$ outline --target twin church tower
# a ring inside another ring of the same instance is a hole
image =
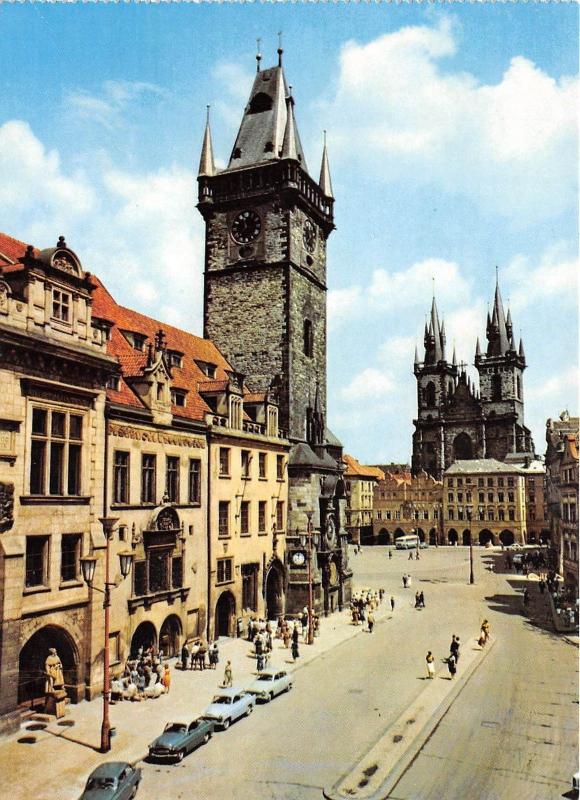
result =
[[[226,169],[217,170],[215,166],[209,120],[206,126],[198,177],[198,208],[205,221],[204,336],[216,344],[253,393],[267,394],[278,403],[280,426],[293,444],[288,461],[289,503],[287,519],[288,599],[291,612],[307,604],[304,553],[300,549],[300,534],[312,529],[318,536],[314,573],[317,610],[332,611],[350,601],[351,570],[348,565],[342,447],[326,427],[326,354],[327,348],[326,241],[333,228],[333,195],[325,143],[318,182],[310,176],[294,116],[294,100],[282,68],[282,48],[278,49],[278,66],[261,70],[260,55],[252,89]]]

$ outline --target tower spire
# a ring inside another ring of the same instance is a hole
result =
[[[207,109],[206,124],[198,173],[198,177],[205,176],[211,176],[215,175],[215,167],[211,134],[210,121],[210,105],[207,105]]]
[[[261,49],[261,38],[257,37],[257,52],[256,54],[257,68],[256,70],[259,74],[260,70],[260,66],[262,58]]]
[[[443,358],[442,349],[441,333],[437,307],[435,297],[433,297],[431,311],[431,316],[430,327],[434,340],[434,362],[437,363]]]
[[[282,57],[283,53],[282,42],[282,31],[278,31],[278,47],[277,51],[278,55],[278,66],[281,67],[282,65]]]
[[[289,87],[290,93],[286,101],[287,109],[287,116],[281,155],[281,159],[289,159],[298,160],[298,148],[296,138],[296,130],[293,110],[294,102],[291,92],[292,87]]]
[[[326,136],[326,129],[324,132],[324,142],[323,151],[319,184],[322,191],[326,197],[333,198],[333,194],[328,158]]]

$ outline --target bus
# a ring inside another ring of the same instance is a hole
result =
[[[412,549],[416,549],[419,544],[418,535],[403,535],[396,539],[395,546],[396,544],[396,549],[405,550]]]

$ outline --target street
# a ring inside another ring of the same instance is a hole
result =
[[[250,719],[241,721],[226,732],[216,732],[213,741],[177,766],[144,765],[144,777],[139,798],[157,800],[160,796],[187,797],[193,792],[200,797],[230,797],[287,800],[294,798],[317,798],[379,738],[389,725],[423,689],[425,652],[432,649],[440,669],[453,632],[461,637],[464,648],[471,647],[483,616],[489,617],[497,646],[458,699],[419,759],[390,796],[400,798],[462,798],[559,797],[568,789],[576,754],[576,649],[552,635],[530,627],[520,612],[521,600],[503,576],[488,572],[478,556],[476,586],[469,587],[466,549],[422,551],[420,563],[407,561],[407,553],[396,553],[389,561],[386,548],[372,548],[353,558],[358,586],[382,587],[396,598],[395,614],[377,624],[373,635],[363,632],[327,653],[297,673],[292,692],[256,709]],[[426,596],[426,610],[416,611],[413,606],[414,592],[419,584]],[[408,571],[413,577],[413,587],[404,592],[400,575]],[[288,654],[282,650],[276,663],[283,663]],[[343,615],[335,624],[347,624]]]

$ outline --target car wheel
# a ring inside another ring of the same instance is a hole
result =
[[[289,683],[286,690],[288,692],[292,689],[293,685],[292,682],[289,682]]]
[[[227,730],[229,728],[230,724],[230,719],[226,719],[222,722],[222,726],[223,730]]]
[[[186,750],[182,749],[178,751],[177,756],[177,761],[180,762],[182,761],[185,755],[185,751]]]
[[[253,706],[251,704],[247,709],[244,716],[249,717],[253,710]]]
[[[203,738],[203,744],[207,744],[211,737],[211,735],[210,733],[206,733]]]
[[[137,792],[138,788],[138,784],[137,784],[132,791],[131,795],[130,796],[131,800],[136,797]]]
[[[268,700],[269,702],[273,700],[274,698],[274,693],[272,692],[270,692]]]

